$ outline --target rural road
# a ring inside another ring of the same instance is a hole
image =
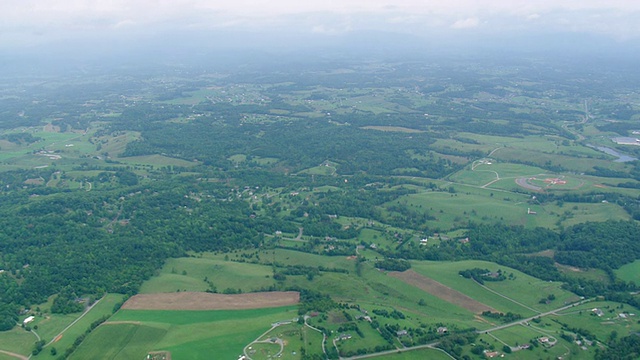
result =
[[[559,311],[565,310],[594,300],[595,299],[585,299],[578,302],[567,305],[547,312],[537,314],[537,315],[510,323],[483,330],[476,331],[478,334],[487,333],[499,330],[518,325],[522,325],[536,318],[554,314]],[[442,350],[435,347],[440,341],[436,341],[428,344],[410,347],[363,355],[345,358],[341,356],[340,360],[356,360],[369,358],[373,358],[385,355],[394,354],[401,352],[430,348],[442,351],[451,357],[452,356]]]
[[[512,326],[524,324],[536,318],[554,314],[559,311],[565,310],[575,306],[583,304],[595,300],[593,299],[585,299],[575,303],[574,303],[546,312],[542,313],[523,319],[513,322],[498,326],[489,329],[483,330],[477,330],[476,333],[487,333],[507,328]]]
[[[312,326],[307,323],[308,316],[305,315],[304,320],[304,324],[311,329],[321,333],[323,335],[322,348],[322,353],[326,355],[325,343],[326,341],[326,335],[319,329]]]
[[[46,347],[50,345],[55,342],[55,340],[62,336],[66,331],[80,320],[96,305],[102,300],[102,298],[97,300],[90,306],[76,319],[70,324],[66,327],[49,342],[43,347]]]

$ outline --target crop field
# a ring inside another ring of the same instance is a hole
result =
[[[167,328],[134,324],[106,324],[95,329],[91,336],[74,352],[70,359],[94,359],[98,358],[113,359],[143,359],[150,349],[154,349],[156,342],[167,334]],[[110,344],[106,348],[104,344]]]
[[[297,304],[299,301],[299,293],[290,291],[288,292],[277,292],[272,292],[247,293],[243,294],[221,294],[197,292],[187,292],[144,294],[137,294],[130,298],[123,304],[122,308],[132,310],[227,310],[250,309],[277,307]]]
[[[481,313],[485,311],[495,312],[496,310],[471,298],[462,293],[452,289],[442,284],[427,277],[421,275],[411,270],[403,272],[391,272],[389,275],[397,278],[411,285],[419,288],[446,301],[466,309],[474,313]]]
[[[272,323],[296,318],[295,307],[282,307],[266,309],[218,311],[180,311],[120,310],[107,322],[97,328],[78,349],[73,359],[102,358],[99,354],[117,354],[113,359],[142,359],[150,351],[169,351],[173,359],[210,359],[211,354],[215,352],[221,359],[235,359],[241,354],[244,347],[270,328]],[[111,339],[107,343],[104,339]]]

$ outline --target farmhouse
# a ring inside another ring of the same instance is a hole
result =
[[[347,333],[339,335],[338,340],[344,340],[351,339],[351,334],[345,334]]]
[[[538,341],[543,345],[547,347],[551,347],[555,345],[557,341],[556,339],[548,337],[545,336],[545,337],[538,338]]]
[[[499,354],[500,353],[496,352],[485,351],[485,356],[488,358],[492,358],[498,356]]]
[[[23,320],[23,325],[26,325],[34,321],[35,317],[34,316],[31,316],[27,317],[27,318]]]

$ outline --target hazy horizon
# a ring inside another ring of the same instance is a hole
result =
[[[26,64],[66,62],[70,65],[84,62],[125,63],[143,63],[151,61],[165,63],[195,62],[205,59],[258,60],[262,57],[306,58],[367,56],[394,57],[501,56],[532,54],[537,56],[574,58],[578,61],[591,61],[604,58],[634,61],[640,48],[640,24],[635,20],[640,13],[640,3],[625,1],[610,1],[605,4],[597,1],[548,1],[452,0],[447,2],[407,0],[388,2],[382,0],[320,1],[295,2],[291,1],[253,1],[243,0],[232,2],[192,0],[83,1],[8,0],[0,4],[0,63],[3,67],[22,66]]]

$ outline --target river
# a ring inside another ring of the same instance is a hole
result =
[[[587,145],[587,146],[591,147],[610,155],[617,157],[618,159],[614,160],[614,162],[629,162],[633,161],[638,160],[638,159],[629,155],[618,152],[618,151],[608,147],[600,146],[595,146],[588,144]]]

